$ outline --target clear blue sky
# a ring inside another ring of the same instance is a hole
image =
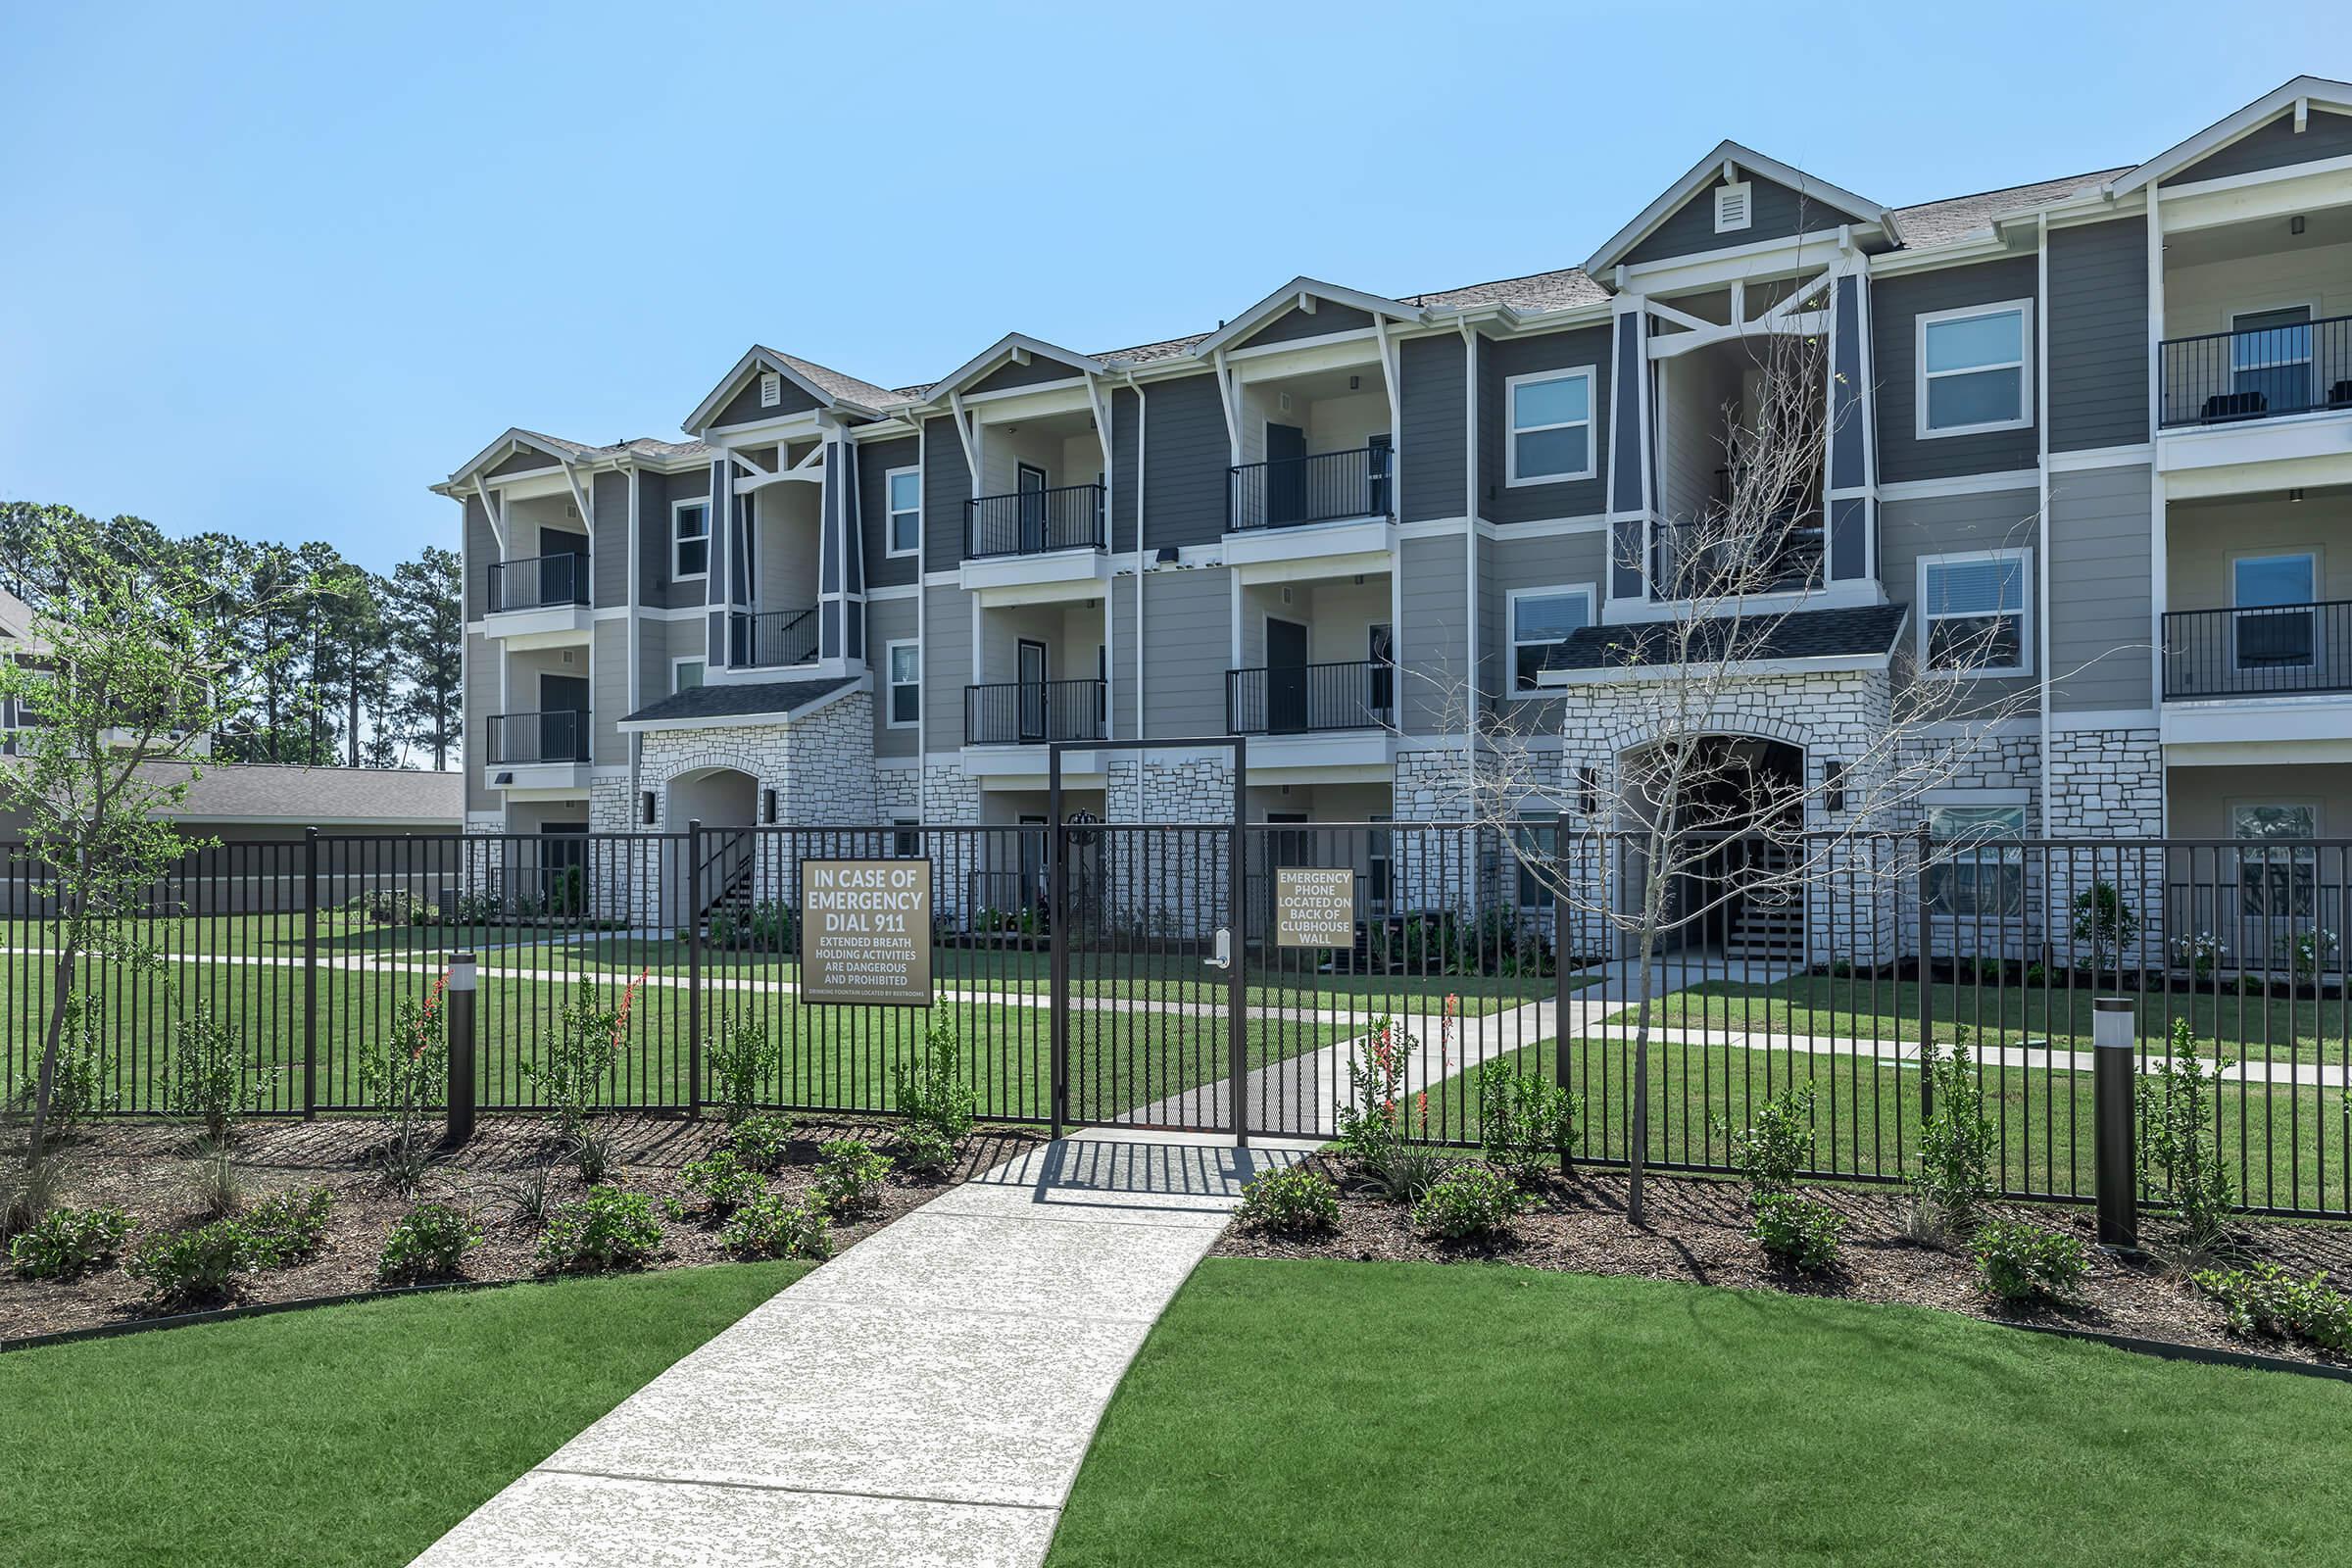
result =
[[[0,495],[263,538],[321,538],[380,569],[430,541],[455,545],[455,510],[424,490],[512,423],[591,441],[676,433],[677,422],[754,340],[893,386],[937,377],[1010,328],[1094,351],[1212,326],[1297,273],[1399,294],[1575,264],[1725,135],[1891,205],[2126,164],[2154,153],[2296,74],[2352,74],[2352,27],[2342,4],[2139,5],[1577,8],[1211,5],[986,8],[958,6],[323,7],[6,5],[0,27]]]

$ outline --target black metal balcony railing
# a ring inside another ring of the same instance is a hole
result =
[[[819,623],[817,608],[765,612],[732,612],[729,617],[729,665],[738,668],[753,668],[790,666],[811,662],[817,655]]]
[[[1361,662],[1234,669],[1227,671],[1227,721],[1230,734],[1291,734],[1391,726],[1394,713],[1396,669],[1387,662]]]
[[[965,554],[968,559],[1033,555],[1070,549],[1103,549],[1106,544],[1104,486],[1097,482],[1043,490],[1031,490],[972,499],[965,502]]]
[[[1796,592],[1819,587],[1823,581],[1824,538],[1817,510],[1793,504],[1759,523],[1760,538],[1752,545],[1727,537],[1721,519],[1653,524],[1650,576],[1653,597],[1670,600],[1778,592]]]
[[[487,760],[494,765],[553,762],[585,762],[590,760],[590,716],[587,710],[551,710],[488,715],[486,742]]]
[[[2352,411],[2352,316],[2164,341],[2160,346],[2160,425],[2172,427],[2228,423],[2328,410]]]
[[[589,557],[576,551],[559,554],[495,563],[488,566],[487,607],[491,612],[589,604]]]
[[[2352,692],[2352,600],[2297,605],[2166,612],[2163,619],[2165,700]]]
[[[1392,450],[1384,444],[1364,448],[1238,466],[1230,468],[1228,532],[1354,518],[1393,515]]]
[[[965,740],[967,744],[1040,744],[1053,741],[1097,740],[1104,737],[1105,688],[1100,679],[1069,680],[974,685],[965,687]]]

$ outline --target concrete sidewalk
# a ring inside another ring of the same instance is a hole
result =
[[[1040,1563],[1101,1414],[1149,1329],[1223,1227],[1248,1178],[1297,1157],[1300,1148],[1240,1151],[1206,1138],[1113,1132],[1064,1138],[953,1189],[825,1264],[689,1355],[477,1510],[416,1560],[430,1568],[491,1565],[880,1564],[980,1568]]]

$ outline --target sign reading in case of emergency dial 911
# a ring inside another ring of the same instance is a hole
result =
[[[931,945],[932,866],[928,859],[808,859],[801,861],[801,953],[800,1001],[823,1004],[868,1004],[927,1006],[932,1004]]]
[[[1354,907],[1354,871],[1348,867],[1327,868],[1282,867],[1276,873],[1276,946],[1292,948],[1352,948],[1355,940]]]

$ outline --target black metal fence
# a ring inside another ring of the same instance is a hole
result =
[[[2337,693],[2352,689],[2352,600],[2306,604],[2172,612],[2163,616],[2164,695],[2167,701],[2221,698]]]
[[[1239,466],[1230,469],[1228,531],[1238,531],[1322,521],[1393,514],[1393,452],[1386,444]]]
[[[1055,741],[1102,739],[1107,714],[1105,683],[1098,678],[973,685],[965,687],[964,737],[967,744],[1037,744]]]
[[[590,715],[587,710],[556,710],[542,711],[487,715],[484,760],[489,763],[585,762],[590,760]]]
[[[2226,423],[2328,410],[2352,410],[2352,316],[2308,320],[2274,319],[2258,327],[2165,341],[2160,346],[2160,422],[2164,427]]]
[[[1285,734],[1390,726],[1394,718],[1396,673],[1394,665],[1382,660],[1236,669],[1227,671],[1227,724],[1229,734]]]
[[[201,1012],[233,1035],[267,1114],[363,1109],[363,1067],[462,947],[479,954],[477,1097],[486,1109],[538,1105],[531,1067],[584,1006],[623,1014],[603,1099],[614,1108],[687,1112],[710,1099],[708,1045],[741,1026],[775,1047],[759,1098],[778,1107],[887,1112],[894,1072],[937,1026],[955,1032],[983,1116],[1022,1121],[1195,1127],[1328,1140],[1382,1038],[1401,1065],[1395,1085],[1416,1133],[1441,1144],[1478,1144],[1482,1072],[1500,1061],[1564,1085],[1579,1097],[1580,1158],[1623,1164],[1634,1151],[1636,1084],[1646,1085],[1645,1158],[1658,1169],[1730,1170],[1732,1138],[1777,1093],[1810,1094],[1814,1177],[1890,1183],[1912,1173],[1929,1100],[1920,1042],[1972,1051],[1971,1074],[1996,1129],[1995,1182],[2016,1197],[2088,1200],[2094,1193],[2090,1002],[2115,995],[2134,1003],[2138,1068],[2153,1076],[2184,1051],[2219,1068],[2206,1133],[2251,1210],[2352,1218],[2352,1006],[2341,944],[2352,842],[2335,840],[1929,841],[1913,835],[1720,843],[1665,884],[1668,922],[1643,968],[1637,921],[1644,841],[1547,817],[1521,825],[1250,822],[1191,824],[691,828],[679,833],[313,837],[199,850],[114,919],[163,956],[152,966],[81,959],[64,983],[88,1004],[72,1038],[90,1055],[111,1110],[168,1112],[184,1033]],[[796,916],[801,862],[811,858],[921,858],[932,864],[932,1006],[820,1005],[801,997]],[[38,865],[0,850],[0,1093],[26,1091],[59,990],[57,925]],[[1313,947],[1285,945],[1290,873],[1346,871],[1344,926]]]
[[[731,612],[729,617],[730,663],[737,667],[781,667],[808,662],[816,657],[819,639],[819,615],[816,607],[766,612]]]
[[[569,552],[492,563],[487,569],[487,608],[491,612],[558,607],[584,606],[589,602],[589,558],[584,554]]]
[[[1106,546],[1104,486],[1099,482],[968,499],[965,503],[965,556],[970,559],[1037,554],[1078,548],[1102,549]]]

